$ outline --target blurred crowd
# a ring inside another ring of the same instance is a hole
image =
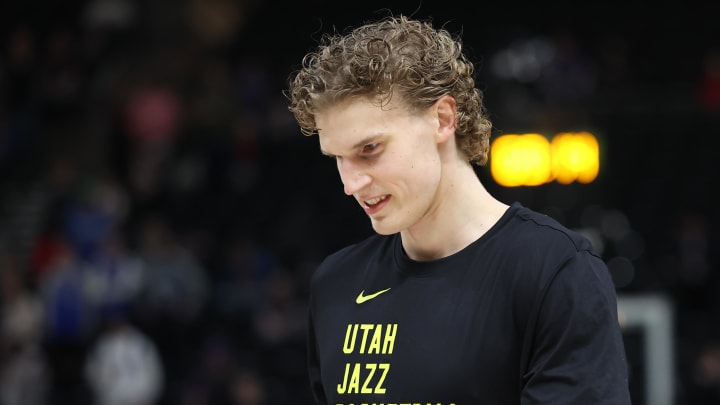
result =
[[[305,373],[305,309],[308,280],[318,261],[330,252],[371,232],[356,205],[343,194],[332,162],[320,156],[315,140],[301,135],[287,109],[282,91],[293,63],[298,63],[311,38],[296,50],[258,41],[257,20],[269,6],[250,0],[182,1],[78,0],[44,8],[1,5],[0,88],[0,405],[246,405],[311,404]],[[499,131],[543,130],[550,133],[590,127],[605,134],[604,145],[612,160],[598,184],[507,190],[494,185],[484,169],[480,174],[493,192],[505,201],[518,200],[590,235],[610,264],[619,293],[660,293],[672,300],[676,314],[678,405],[720,402],[720,282],[717,269],[717,219],[709,188],[717,172],[707,140],[720,132],[720,44],[695,45],[694,64],[682,71],[684,79],[660,85],[646,72],[663,69],[635,54],[638,44],[608,32],[588,48],[584,37],[560,29],[545,36],[516,31],[510,39],[483,45],[479,81],[485,87],[487,104]]]

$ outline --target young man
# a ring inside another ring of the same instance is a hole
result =
[[[613,285],[606,266],[586,239],[550,218],[515,203],[509,206],[491,196],[478,179],[473,166],[487,163],[491,124],[486,115],[481,92],[475,87],[473,66],[457,41],[445,29],[434,29],[430,23],[401,17],[386,17],[341,35],[325,35],[319,47],[304,58],[301,69],[292,75],[288,95],[291,109],[305,135],[318,134],[321,151],[335,160],[346,195],[353,196],[369,218],[377,234],[328,256],[312,276],[309,314],[309,376],[318,404],[431,404],[435,405],[544,404],[629,404],[628,374]]]

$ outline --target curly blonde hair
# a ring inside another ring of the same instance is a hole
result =
[[[318,47],[303,58],[302,67],[291,75],[289,89],[286,94],[290,102],[289,109],[294,115],[304,135],[311,135],[317,132],[315,114],[324,108],[352,97],[362,97],[386,104],[394,93],[399,95],[411,110],[419,111],[428,108],[442,96],[449,95],[455,98],[458,112],[456,134],[458,146],[470,162],[480,165],[487,164],[490,133],[492,126],[483,103],[483,93],[475,87],[474,66],[463,52],[460,40],[455,38],[445,29],[434,29],[430,22],[410,19],[404,16],[389,16],[353,29],[346,34],[324,34]]]

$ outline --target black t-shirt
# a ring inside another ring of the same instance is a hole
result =
[[[388,236],[375,235],[326,257],[312,277],[310,297],[308,347],[310,384],[319,404],[428,404],[439,405],[546,404],[630,404],[625,353],[618,320],[615,290],[604,262],[597,256],[588,240],[547,217],[515,203],[487,233],[458,253],[442,259],[420,262],[409,259],[403,250],[399,234]]]

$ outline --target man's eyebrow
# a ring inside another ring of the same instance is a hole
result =
[[[372,143],[378,139],[381,135],[379,134],[375,134],[368,136],[355,143],[355,144],[350,148],[354,150],[359,149],[368,144]],[[332,157],[336,156],[335,155],[327,152],[320,147],[320,152],[324,155]]]
[[[357,149],[361,148],[366,145],[372,143],[377,140],[377,138],[381,136],[379,134],[375,134],[366,137],[353,145],[352,149]]]

